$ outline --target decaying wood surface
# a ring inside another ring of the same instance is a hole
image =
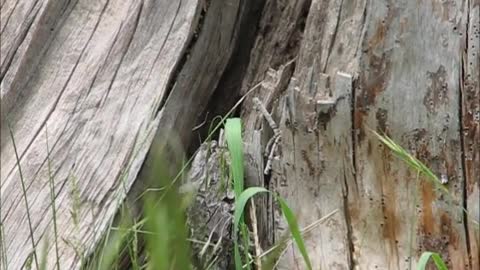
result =
[[[244,125],[246,181],[249,186],[264,186],[284,197],[295,212],[301,227],[306,227],[335,210],[336,214],[304,235],[314,269],[411,269],[423,251],[439,252],[452,269],[479,269],[480,244],[479,220],[480,148],[480,0],[389,1],[367,0],[299,0],[295,1],[255,0],[2,0],[0,13],[1,149],[0,202],[2,267],[21,269],[32,257],[32,248],[50,242],[48,269],[55,261],[50,179],[54,181],[61,269],[78,269],[83,258],[91,254],[106,231],[122,202],[133,200],[149,186],[145,179],[159,146],[172,137],[185,149],[190,146],[194,133],[192,129],[207,111],[222,108],[261,82],[246,98],[241,111]],[[399,160],[375,138],[369,129],[387,134],[429,166],[440,177],[446,180],[453,198],[446,198]],[[287,231],[277,204],[268,195],[255,199],[261,246],[265,250]],[[206,154],[203,144],[190,173],[191,183],[205,181],[204,173],[215,174],[215,161]],[[289,246],[280,258],[278,269],[305,269],[301,256],[294,246]],[[267,145],[274,133],[253,99],[258,98],[278,126],[280,141],[269,161]],[[192,231],[202,239],[218,223],[212,222],[203,230]],[[189,211],[210,213],[199,201]],[[227,204],[219,204],[222,210],[217,221],[229,216]],[[216,267],[222,269],[230,259],[226,255]],[[216,227],[216,236],[226,234],[225,228]],[[273,168],[263,173],[270,160]],[[209,192],[199,187],[200,194]],[[207,200],[223,200],[207,196]]]
[[[227,150],[224,142],[211,141],[201,145],[196,154],[187,178],[180,190],[185,193],[194,195],[194,199],[188,211],[188,221],[192,242],[193,257],[192,264],[196,269],[205,269],[210,265],[210,269],[216,269],[220,270],[232,268],[233,259],[233,238],[232,234],[234,202],[234,194],[231,186],[227,186],[228,176],[228,167],[230,163]]]
[[[462,61],[463,71],[461,79],[461,120],[463,161],[465,182],[463,185],[466,200],[462,203],[467,206],[468,214],[477,220],[480,220],[480,205],[479,201],[480,195],[480,52],[480,0],[469,2],[469,7],[468,22],[466,28],[466,35],[464,38],[464,48]],[[472,266],[480,266],[480,232],[477,226],[471,223],[467,223],[470,253]]]
[[[243,86],[244,91],[262,79],[269,69],[280,69],[283,63],[294,60],[294,71],[281,93],[271,109],[280,123],[282,138],[271,175],[266,184],[286,198],[296,213],[301,226],[305,227],[335,208],[341,212],[305,236],[314,265],[322,269],[407,269],[414,266],[421,253],[428,250],[440,253],[451,269],[478,269],[479,221],[479,104],[479,1],[330,1],[314,0],[282,3],[267,1]],[[428,165],[438,176],[448,180],[447,186],[454,199],[444,198],[422,175],[417,182],[415,172],[410,170],[376,139],[369,129],[386,133]],[[294,248],[289,248],[281,258],[280,269],[303,269],[301,254]],[[274,233],[278,236],[286,227],[275,207]],[[251,98],[243,110],[243,118],[249,120],[255,112]],[[262,88],[251,95],[263,97],[270,94],[268,89]],[[263,134],[268,125],[254,128]],[[468,215],[462,213],[462,206],[467,209]]]

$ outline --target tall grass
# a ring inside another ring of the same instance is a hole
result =
[[[239,198],[244,188],[244,168],[243,145],[241,135],[241,123],[239,118],[235,118],[233,119],[228,119],[225,125],[225,134],[231,160],[231,172],[233,179],[233,185],[235,196],[235,198]],[[239,250],[238,231],[240,228],[245,253],[244,255],[246,259],[249,257],[248,251],[249,247],[249,239],[248,230],[245,224],[243,215],[240,215],[234,224],[234,254],[235,266],[237,270],[243,269],[242,261]],[[247,269],[250,269],[250,264],[247,264]]]
[[[244,223],[244,210],[248,200],[257,194],[261,193],[270,192],[266,189],[261,187],[251,187],[243,191],[243,174],[244,170],[243,159],[243,144],[241,136],[241,120],[238,118],[228,119],[225,128],[226,138],[231,156],[231,167],[234,181],[235,199],[234,226],[235,266],[237,270],[243,269],[243,264],[240,255],[237,238],[236,237],[240,227],[241,234],[246,234],[241,228],[248,228]],[[304,241],[294,214],[292,210],[288,206],[285,200],[274,193],[275,198],[279,204],[293,238],[297,245],[308,269],[311,270],[312,266],[305,246]],[[243,247],[248,250],[248,245]],[[247,262],[247,269],[249,265]]]
[[[171,192],[177,193],[176,188],[177,183],[184,175],[193,160],[194,154],[183,165],[178,172],[175,177],[169,179],[165,185],[158,187],[150,187],[147,189],[134,199],[134,202],[140,201],[149,198],[149,204],[154,204],[156,208],[163,203],[166,196]],[[103,248],[95,252],[91,258],[90,262],[83,267],[85,269],[110,269],[112,262],[103,264],[104,268],[98,265],[99,258],[102,258],[104,253],[108,251],[109,242],[112,241],[116,244],[120,244],[125,242],[125,236],[117,233],[113,238],[115,240],[108,240],[110,237],[111,230],[108,230],[106,237],[103,241],[104,243]],[[246,97],[259,87],[261,86],[261,82],[254,86],[243,96],[236,103],[218,122],[214,127],[210,127],[208,136],[207,136],[206,141],[211,140],[216,132],[223,127],[226,121],[230,116],[240,105],[244,101]],[[134,236],[142,239],[146,236],[152,235],[152,232],[141,229],[133,229],[139,224],[143,225],[146,221],[148,217],[136,222],[128,229],[139,234]],[[178,205],[176,201],[172,206],[172,209],[178,209]],[[129,249],[133,250],[137,250],[139,247],[130,246]],[[154,158],[158,160],[157,164],[163,162],[164,160],[160,161],[158,156]],[[161,194],[157,197],[148,197],[153,194]],[[150,226],[155,227],[155,221],[152,221]],[[97,268],[92,268],[92,265],[97,265]],[[134,261],[138,258],[130,258]],[[154,171],[151,175],[155,176]],[[171,258],[166,258],[164,259],[168,260]]]
[[[14,151],[16,160],[16,163],[18,168],[23,196],[26,209],[26,212],[29,232],[29,236],[32,246],[32,253],[33,259],[35,263],[36,269],[40,269],[38,260],[37,256],[36,247],[34,236],[34,232],[32,222],[31,220],[30,209],[27,196],[27,190],[25,184],[25,180],[24,180],[22,171],[20,163],[20,158],[18,153],[17,148],[12,129],[11,128],[10,123],[7,123],[9,131],[10,137],[11,138]]]
[[[164,157],[159,157],[152,163],[156,164],[150,173],[151,179],[148,181],[157,181],[156,186],[161,186],[161,194],[155,193],[145,194],[143,209],[145,217],[140,221],[131,223],[121,222],[120,228],[112,228],[104,243],[104,248],[101,252],[99,263],[89,264],[97,266],[86,268],[103,270],[110,269],[118,269],[118,258],[125,250],[130,259],[132,269],[190,269],[190,251],[185,217],[186,206],[179,202],[183,200],[174,182],[176,177],[170,178],[169,169],[164,167],[165,163]],[[234,263],[236,269],[251,269],[251,262],[249,232],[244,216],[244,209],[249,199],[259,192],[270,192],[264,188],[254,187],[244,190],[243,142],[241,136],[241,120],[236,118],[227,120],[225,124],[225,136],[230,156],[230,170],[235,197],[234,228]],[[304,258],[307,269],[313,269],[298,225],[293,213],[284,200],[278,196],[275,196],[287,221],[294,240]],[[146,260],[143,266],[138,258],[138,238],[144,239],[145,245]],[[239,253],[242,247],[243,253]],[[128,239],[133,237],[133,241]],[[208,241],[205,245],[210,245]]]
[[[3,200],[2,199],[2,193],[1,189],[2,185],[2,179],[0,176],[0,266],[3,266],[3,269],[7,270],[8,268],[8,263],[6,251],[6,246],[5,242],[6,242],[4,233],[2,205]]]
[[[48,131],[47,124],[45,124],[46,141],[47,153],[48,173],[49,179],[50,195],[51,199],[52,217],[53,221],[54,241],[55,254],[56,262],[55,260],[56,270],[60,270],[59,257],[58,241],[57,216],[55,200],[56,196],[55,191],[55,184],[52,172],[52,169],[50,155],[50,150],[48,136]]]

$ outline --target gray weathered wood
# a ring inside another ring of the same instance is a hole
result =
[[[34,233],[35,244],[40,247],[45,239],[49,239],[49,265],[53,265],[55,259],[47,164],[50,159],[52,177],[55,183],[60,264],[62,269],[78,268],[82,256],[87,256],[95,247],[136,176],[158,125],[157,111],[161,101],[165,99],[168,83],[193,33],[196,18],[197,1],[35,1],[20,1],[5,1],[1,11],[13,10],[9,20],[3,26],[2,40],[14,40],[2,44],[2,100],[2,113],[10,122],[19,154]],[[32,251],[24,201],[18,169],[6,121],[2,119],[1,164],[2,222],[8,269],[20,269]],[[46,149],[47,135],[50,148],[49,158]],[[77,193],[79,197],[77,201],[72,196]],[[76,254],[75,249],[83,253]]]
[[[198,114],[202,113],[229,60],[237,40],[240,22],[243,18],[246,3],[235,0],[200,2],[196,0],[156,1],[151,0],[107,1],[80,0],[76,1],[53,1],[2,0],[1,97],[2,102],[1,195],[2,243],[6,254],[6,263],[9,269],[20,269],[33,250],[29,237],[29,227],[26,221],[26,208],[7,121],[11,126],[20,157],[34,234],[35,245],[41,245],[48,238],[50,243],[48,265],[52,267],[55,260],[49,179],[47,164],[50,159],[55,187],[60,258],[61,269],[78,269],[81,260],[91,254],[135,182],[152,143],[157,144],[173,133],[179,135],[184,147],[188,145],[191,131]],[[51,154],[47,158],[46,143],[47,134]],[[145,188],[140,178],[138,186]],[[134,192],[128,196],[139,195]]]
[[[317,77],[296,87],[297,80],[291,79],[289,89],[294,92],[292,100],[287,110],[292,112],[293,117],[288,117],[285,121],[280,123],[282,135],[281,154],[273,169],[272,179],[275,190],[288,200],[302,227],[310,225],[335,210],[340,211],[324,224],[320,225],[311,232],[305,235],[307,248],[311,254],[312,263],[316,268],[325,269],[337,268],[348,269],[352,267],[348,223],[348,208],[344,199],[348,194],[349,184],[353,183],[352,140],[350,130],[351,115],[350,110],[351,101],[352,79],[350,75],[340,73],[335,76],[331,83],[331,88],[326,88],[320,84],[310,92],[311,83],[319,82],[318,77],[328,78],[317,72]],[[303,263],[299,253],[291,246],[286,251],[280,262],[279,269],[291,269]],[[280,236],[287,229],[286,224],[282,220],[281,213],[277,212],[276,218],[277,232]]]
[[[192,243],[193,257],[192,262],[196,269],[206,269],[210,264],[210,269],[216,269],[220,270],[225,269],[232,265],[233,259],[233,238],[232,234],[234,202],[234,193],[231,186],[228,185],[228,181],[229,161],[228,152],[224,143],[218,144],[215,140],[201,145],[196,154],[189,172],[185,184],[180,188],[185,192],[190,192],[194,195],[194,199],[188,211],[188,223],[190,230],[190,236]]]
[[[463,201],[465,180],[463,173],[459,110],[460,86],[462,67],[461,55],[468,11],[464,1],[435,2],[430,5],[417,5],[410,1],[398,2],[372,3],[368,6],[364,38],[361,42],[361,52],[358,82],[356,87],[354,111],[356,178],[359,192],[352,202],[351,212],[355,214],[351,221],[357,254],[356,258],[359,264],[368,268],[402,268],[411,267],[422,252],[427,250],[439,252],[450,267],[469,270],[469,252],[465,229],[466,224],[460,207]],[[447,187],[454,196],[453,205],[444,197],[422,176],[416,182],[416,175],[395,157],[368,131],[367,127],[386,133],[429,166],[437,176],[446,175],[449,180]]]
[[[354,267],[361,269],[403,269],[414,266],[421,253],[427,250],[439,252],[453,269],[474,269],[478,268],[478,197],[478,105],[478,59],[480,52],[478,45],[478,1],[433,1],[428,3],[411,1],[332,1],[315,0],[279,3],[275,1],[267,1],[244,84],[244,90],[262,79],[261,75],[269,68],[295,58],[295,70],[290,81],[290,88],[298,87],[298,91],[284,90],[280,97],[291,101],[291,93],[303,97],[313,97],[316,89],[329,89],[333,98],[326,98],[325,105],[334,102],[336,93],[335,78],[338,71],[353,75],[353,84],[349,104],[332,117],[320,117],[318,109],[301,101],[291,102],[295,107],[290,115],[298,121],[283,123],[281,148],[272,173],[272,181],[278,185],[278,190],[295,209],[301,225],[305,226],[333,207],[341,208],[341,215],[336,217],[336,232],[324,224],[306,238],[315,267],[344,269]],[[369,132],[368,128],[386,133],[428,165],[438,177],[448,179],[448,187],[453,196],[453,201],[441,196],[423,177],[417,182],[415,173],[395,157]],[[279,267],[303,269],[300,253],[288,248]],[[327,122],[322,127],[314,128],[317,118]],[[282,102],[276,102],[273,111],[282,112]],[[286,226],[275,223],[275,231],[282,231]],[[314,172],[323,171],[319,176],[307,173],[310,167]],[[244,117],[248,120],[250,109],[246,106]],[[462,206],[467,208],[468,216],[463,215]],[[343,255],[332,256],[337,251]]]
[[[49,178],[51,173],[55,186],[61,269],[75,269],[96,247],[122,203],[132,203],[148,186],[148,173],[159,151],[172,153],[170,170],[176,171],[180,159],[166,142],[177,140],[179,148],[189,147],[195,122],[206,107],[216,88],[225,88],[220,97],[235,96],[231,89],[245,94],[255,84],[264,81],[244,102],[241,115],[244,123],[246,181],[249,186],[264,186],[284,197],[295,212],[301,227],[305,227],[335,210],[336,214],[304,235],[314,269],[412,269],[421,253],[427,250],[440,253],[451,269],[478,269],[480,243],[479,220],[480,130],[480,4],[479,0],[416,1],[316,0],[281,1],[265,0],[255,39],[242,44],[238,37],[243,33],[250,38],[256,30],[241,31],[241,27],[256,27],[256,22],[246,23],[253,1],[191,0],[1,0],[0,88],[1,98],[0,268],[19,269],[31,258],[32,250],[25,202],[12,140],[9,133],[11,127],[19,155],[33,227],[34,245],[41,245],[49,239],[49,268],[55,260]],[[401,162],[373,136],[369,129],[384,132],[428,165],[438,177],[446,180],[453,199],[441,195],[432,185]],[[265,251],[286,231],[286,225],[270,196],[255,198],[260,242]],[[280,128],[279,146],[273,153],[273,165],[269,175],[263,173],[266,165],[265,148],[273,133],[263,115],[255,109],[253,98],[258,98]],[[278,265],[278,269],[306,269],[296,246],[288,246]],[[190,176],[191,181],[205,181],[203,169],[215,174],[214,161],[203,163],[202,148]],[[246,45],[254,43],[248,59],[232,61],[232,54],[246,55]],[[218,223],[212,222],[203,230],[192,230],[202,239]],[[204,211],[201,200],[190,211]],[[217,267],[224,267],[229,259],[227,255]],[[241,89],[233,89],[230,83],[241,84]],[[229,216],[223,204],[223,216]]]

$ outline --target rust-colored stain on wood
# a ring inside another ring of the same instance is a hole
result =
[[[432,204],[435,199],[435,193],[433,185],[429,181],[424,181],[421,187],[421,193],[423,202],[421,207],[422,209],[421,222],[421,226],[423,233],[429,235],[434,233],[435,224],[435,220],[433,215]]]
[[[400,225],[399,221],[396,216],[395,212],[396,204],[395,205],[396,200],[393,192],[387,192],[382,200],[382,208],[384,215],[383,217],[384,221],[382,228],[383,230],[383,237],[390,241],[392,247],[396,245],[397,232]]]
[[[453,266],[458,267],[461,262],[453,261],[450,255],[450,250],[457,250],[459,247],[459,237],[456,233],[454,228],[452,222],[451,218],[448,213],[444,212],[440,214],[440,230],[433,232],[425,232],[427,231],[420,232],[418,242],[419,248],[416,255],[420,255],[424,251],[434,251],[440,254],[445,261],[449,268]]]
[[[445,245],[451,245],[454,249],[458,249],[459,237],[455,232],[455,231],[452,227],[452,222],[451,218],[448,213],[444,212],[440,215],[441,227],[440,235],[441,235]]]
[[[366,59],[369,69],[367,72],[361,74],[358,88],[356,89],[358,94],[356,94],[355,105],[354,125],[358,132],[358,140],[361,141],[365,138],[365,132],[362,127],[363,119],[367,114],[370,106],[375,103],[376,97],[385,90],[391,70],[390,51],[385,50],[384,45],[388,27],[391,23],[393,19],[390,13],[387,18],[381,22],[377,23],[376,30],[371,39],[367,43],[367,48],[363,49],[366,51]]]

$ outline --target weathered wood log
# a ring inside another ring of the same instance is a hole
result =
[[[1,50],[10,52],[2,61],[2,176],[2,222],[6,266],[10,269],[20,269],[31,255],[34,248],[47,238],[53,243],[53,233],[49,178],[54,180],[55,203],[58,209],[57,215],[60,267],[64,269],[78,268],[82,257],[92,252],[135,178],[158,125],[157,109],[167,96],[168,84],[192,36],[198,18],[196,1],[175,2],[109,1],[5,1],[1,9],[11,18],[2,25],[2,40],[20,40]],[[56,257],[51,246],[48,266],[53,264]],[[19,169],[21,167],[26,190],[21,190]],[[13,150],[13,137],[17,147],[19,165]],[[9,137],[9,128],[14,136]]]
[[[479,202],[480,190],[480,0],[416,1],[358,1],[300,0],[296,1],[150,0],[1,0],[1,33],[0,76],[1,85],[0,268],[21,269],[30,259],[35,267],[34,251],[45,242],[54,243],[52,200],[56,209],[61,269],[79,269],[82,260],[94,251],[123,203],[133,201],[148,188],[147,175],[159,151],[174,151],[165,142],[174,137],[181,149],[191,147],[192,129],[206,111],[223,112],[237,97],[262,82],[244,101],[241,112],[244,124],[246,183],[251,186],[264,186],[284,197],[296,214],[302,228],[337,209],[336,214],[304,236],[315,269],[407,269],[413,267],[421,253],[426,250],[440,253],[451,269],[478,269],[480,262]],[[454,198],[443,197],[430,183],[403,164],[373,136],[369,129],[387,134],[430,167],[437,176],[449,181],[446,185]],[[269,248],[287,229],[277,205],[267,196],[255,198],[261,248]],[[191,182],[205,181],[203,171],[216,172],[212,156],[202,156],[203,145],[190,175]],[[273,117],[281,136],[271,159],[267,145],[274,133],[254,102],[255,97]],[[300,255],[292,244],[280,258],[278,269],[305,269]],[[209,231],[222,235],[228,233],[214,224],[192,231],[203,241]],[[201,223],[205,220],[192,218],[192,213],[208,213],[201,199],[190,210],[190,223]],[[231,260],[226,241],[216,268],[227,268]],[[201,265],[209,259],[200,255],[199,246],[193,245],[195,262]],[[55,264],[55,250],[51,244],[48,250],[48,270]],[[223,200],[210,194],[205,201],[218,202]],[[220,202],[222,215],[227,216],[226,205]],[[50,196],[52,180],[54,184],[54,201]],[[179,165],[172,154],[171,164]],[[210,192],[200,188],[199,194]]]
[[[3,264],[10,269],[20,269],[31,256],[35,247],[47,239],[53,244],[52,220],[49,178],[53,178],[57,215],[60,264],[62,269],[74,269],[80,267],[81,258],[92,253],[130,189],[135,187],[134,182],[152,143],[161,141],[171,134],[179,136],[184,148],[188,146],[192,128],[198,115],[203,112],[225,69],[237,44],[241,25],[249,27],[245,22],[252,2],[183,0],[175,1],[87,1],[39,1],[21,0],[17,1],[2,1],[1,88],[2,111],[1,156],[1,205]],[[50,246],[48,266],[53,266],[55,261],[54,249]],[[16,145],[19,163],[15,155],[13,139]],[[22,191],[21,177],[26,187]],[[140,179],[135,185],[143,187]]]
[[[428,4],[409,1],[330,1],[315,0],[283,3],[267,1],[256,42],[244,82],[244,90],[261,80],[265,71],[295,58],[293,75],[272,109],[281,128],[282,138],[269,184],[292,204],[303,227],[336,208],[342,213],[305,237],[315,265],[323,269],[404,269],[413,266],[421,253],[427,250],[439,252],[452,269],[478,269],[479,176],[478,171],[480,147],[478,110],[480,97],[478,61],[479,1],[434,1]],[[433,188],[429,181],[415,181],[416,175],[400,162],[369,132],[369,128],[389,135],[430,167],[439,176],[448,179],[447,187],[453,195],[453,204]],[[287,269],[302,268],[300,254],[291,247],[285,253],[278,268]],[[244,108],[243,116],[247,120],[253,112],[250,105]],[[277,222],[272,233],[282,231],[285,226]],[[252,95],[266,96],[262,89]],[[287,117],[282,121],[285,108]]]

